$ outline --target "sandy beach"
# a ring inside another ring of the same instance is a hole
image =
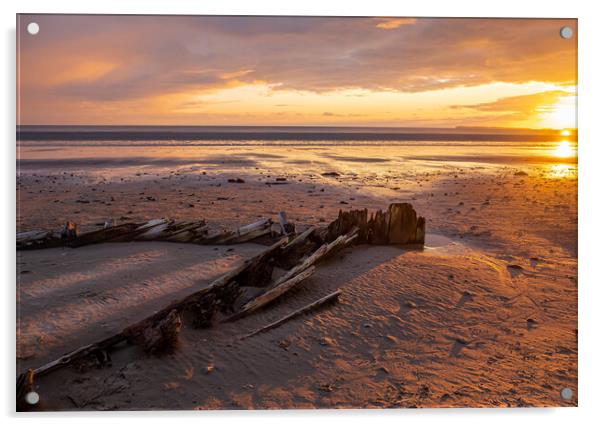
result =
[[[541,148],[540,158],[525,157],[521,149],[493,147],[497,154],[475,153],[473,148],[437,149],[417,157],[406,148],[387,147],[369,155],[361,148],[212,148],[193,160],[179,150],[173,164],[157,164],[141,158],[117,171],[110,159],[87,165],[82,159],[24,161],[18,181],[18,230],[51,229],[70,219],[82,230],[98,229],[106,220],[141,221],[162,217],[191,220],[205,219],[215,229],[236,227],[283,211],[300,229],[333,221],[340,210],[385,208],[390,202],[410,202],[427,221],[427,236],[424,250],[387,246],[360,246],[349,248],[318,267],[315,276],[271,306],[237,322],[206,329],[183,328],[175,351],[155,358],[130,345],[113,351],[109,367],[67,367],[39,380],[40,409],[74,410],[335,408],[560,406],[577,404],[577,183],[575,161],[553,159],[552,149]],[[202,285],[263,248],[257,244],[214,247],[182,244],[137,242],[19,252],[18,371],[39,365],[81,345],[111,334]],[[240,341],[240,337],[338,288],[344,291],[338,304],[287,322],[276,329]],[[575,391],[573,399],[562,400],[560,390],[567,387]],[[60,171],[62,161],[73,171]]]

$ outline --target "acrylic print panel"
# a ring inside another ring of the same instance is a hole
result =
[[[577,20],[570,19],[502,19],[54,15],[18,15],[17,238],[17,410],[135,410],[576,406],[577,402],[577,162],[576,95]]]

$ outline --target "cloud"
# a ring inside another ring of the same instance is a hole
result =
[[[390,29],[395,29],[405,25],[412,25],[416,23],[416,18],[377,18],[380,22],[376,26],[377,28],[389,30]]]
[[[526,83],[534,81],[574,85],[576,78],[576,39],[562,40],[557,32],[562,25],[571,25],[577,31],[575,20],[557,20],[389,18],[163,16],[58,15],[19,15],[19,93],[23,113],[68,103],[126,102],[186,93],[195,94],[262,82],[273,90],[322,93],[361,88],[368,94],[374,91],[390,91],[416,93],[465,86],[475,86],[496,82]],[[25,32],[26,23],[34,19],[41,24],[40,36],[32,37]],[[42,117],[45,111],[39,110],[34,113]]]
[[[574,96],[574,93],[560,90],[553,90],[524,95],[508,97],[504,97],[492,102],[482,103],[470,105],[453,105],[451,108],[469,109],[488,112],[497,112],[529,114],[545,112],[554,106],[561,98],[565,97]]]
[[[470,117],[470,121],[491,121],[493,116],[495,121],[500,122],[528,123],[538,120],[545,122],[546,116],[565,113],[563,110],[563,104],[566,105],[565,99],[569,101],[567,114],[572,117],[575,112],[575,105],[571,103],[571,98],[575,98],[575,93],[562,90],[551,90],[525,95],[507,97],[503,97],[492,102],[481,103],[470,105],[453,105],[449,108],[466,110],[472,112],[485,113],[480,117]],[[570,117],[564,117],[566,123],[571,123]],[[567,127],[574,127],[576,123],[572,123]]]

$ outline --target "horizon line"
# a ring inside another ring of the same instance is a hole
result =
[[[567,130],[578,131],[578,127],[568,127],[558,128],[544,127],[540,128],[536,127],[516,127],[494,126],[462,126],[460,125],[451,127],[441,126],[402,126],[380,125],[350,125],[338,124],[334,125],[316,124],[256,124],[252,125],[246,124],[25,124],[16,124],[16,127],[208,127],[231,128],[320,128],[371,129],[411,129],[464,130],[513,130],[536,131],[558,131]]]

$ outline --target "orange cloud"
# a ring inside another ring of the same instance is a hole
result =
[[[381,21],[376,26],[377,28],[389,30],[390,29],[394,29],[406,25],[412,25],[416,23],[416,18],[377,18]]]
[[[454,105],[450,108],[471,110],[486,113],[481,119],[498,119],[502,116],[504,121],[517,125],[523,123],[531,125],[538,124],[551,118],[549,124],[553,127],[561,128],[566,127],[576,127],[576,98],[574,93],[562,90],[552,90],[527,95],[504,97],[491,102],[468,105]]]
[[[570,40],[560,39],[557,29],[569,24],[577,35],[576,20],[383,18],[168,16],[50,15],[18,15],[18,87],[21,123],[99,122],[108,123],[122,120],[167,123],[198,119],[211,120],[218,114],[210,109],[225,102],[234,107],[238,102],[245,111],[225,110],[219,113],[220,120],[253,120],[254,112],[262,108],[262,119],[269,120],[275,113],[262,103],[265,99],[278,97],[279,103],[288,105],[289,119],[301,120],[310,115],[321,117],[323,111],[338,112],[339,93],[361,98],[361,102],[344,103],[340,117],[367,116],[365,124],[393,120],[381,111],[378,117],[374,105],[384,101],[396,106],[410,98],[382,98],[382,93],[417,94],[412,103],[425,99],[433,106],[432,92],[484,86],[502,82],[516,84],[545,83],[555,87],[576,85],[576,37]],[[38,36],[29,36],[24,28],[34,19],[42,28]],[[491,114],[482,107],[464,108],[465,113]],[[189,115],[201,110],[207,112],[203,118]],[[473,99],[467,98],[456,102],[476,105]],[[403,26],[403,37],[394,29]],[[446,117],[442,114],[436,123],[444,122]],[[204,96],[214,96],[210,103]]]

